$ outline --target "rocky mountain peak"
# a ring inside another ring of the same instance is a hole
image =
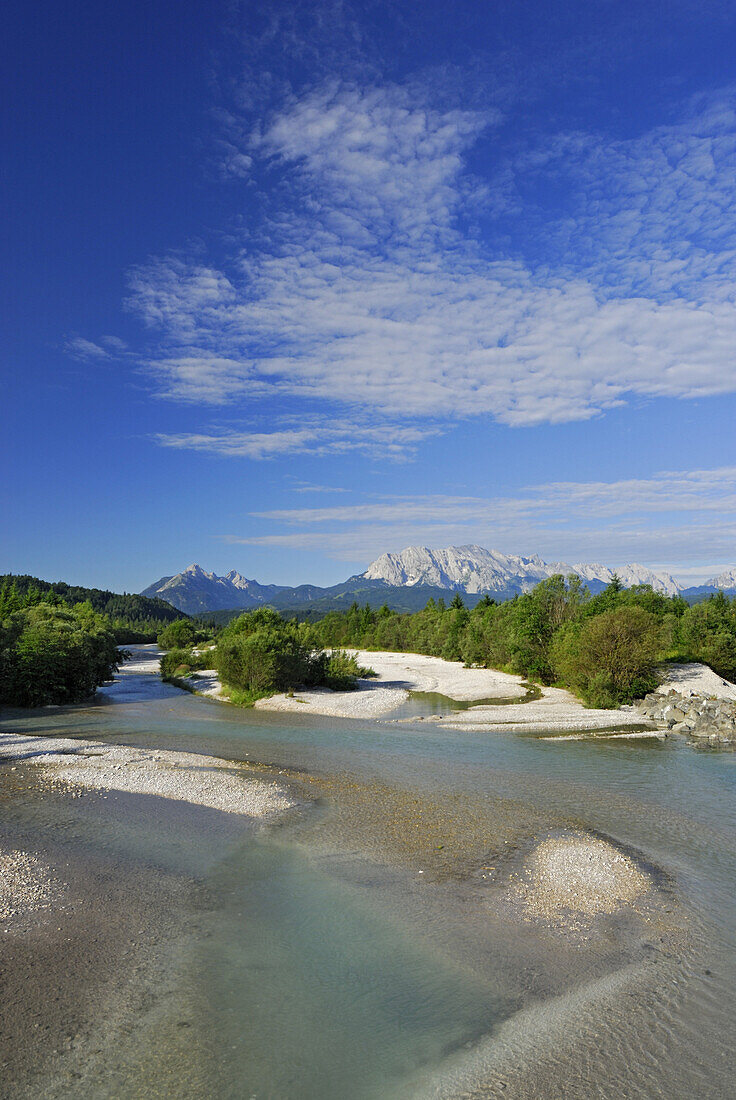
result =
[[[575,572],[595,590],[605,587],[613,577],[613,570],[603,565],[580,563],[574,566],[561,562],[547,563],[538,554],[528,557],[509,555],[475,545],[468,545],[435,550],[425,547],[407,547],[399,553],[387,553],[375,560],[361,576],[371,580],[382,580],[387,584],[404,586],[427,585],[450,589],[459,589],[471,594],[486,592],[502,594],[527,591],[542,580],[556,573],[568,574]],[[669,574],[658,574],[634,562],[616,570],[624,585],[649,584],[657,590],[672,596],[682,589]]]

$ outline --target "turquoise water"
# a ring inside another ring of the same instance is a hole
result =
[[[117,846],[122,860],[156,859],[165,870],[204,882],[209,898],[197,934],[182,947],[178,963],[183,978],[171,1000],[170,1018],[186,1016],[200,1041],[178,1057],[176,1070],[157,1094],[296,1098],[444,1096],[731,1097],[734,1065],[730,1039],[736,999],[736,754],[696,751],[684,742],[617,741],[552,743],[536,737],[439,729],[426,723],[355,722],[241,711],[179,692],[152,677],[127,674],[91,707],[6,716],[0,728],[197,751],[390,787],[440,804],[470,798],[492,828],[497,806],[512,807],[517,827],[532,838],[547,826],[592,829],[633,850],[657,871],[677,938],[667,940],[655,926],[611,922],[589,942],[573,944],[520,923],[475,876],[423,881],[418,865],[388,860],[339,823],[340,792],[254,839],[198,815],[152,821],[143,814],[87,826],[86,842]],[[109,1095],[140,1095],[149,1079],[152,1043],[167,1043],[166,1012],[154,1031],[137,1035],[123,1050],[130,1090]],[[574,996],[582,999],[562,1040],[554,1037]],[[103,1069],[85,1094],[107,1095]],[[604,983],[625,974],[615,995]]]

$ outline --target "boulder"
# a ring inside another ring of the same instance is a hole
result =
[[[736,744],[736,700],[718,698],[712,695],[682,694],[671,688],[667,693],[651,693],[634,705],[637,712],[675,733],[687,734],[713,744]]]

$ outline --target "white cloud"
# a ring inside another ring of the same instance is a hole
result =
[[[435,434],[433,429],[422,429],[391,424],[367,425],[336,419],[326,423],[315,422],[311,423],[307,422],[305,426],[291,426],[269,432],[229,431],[208,434],[196,433],[158,434],[155,438],[161,446],[182,450],[192,450],[224,457],[242,457],[254,459],[265,459],[287,454],[331,455],[358,452],[371,457],[401,461],[413,454],[417,444],[429,434]],[[316,487],[307,487],[315,491],[339,491]]]
[[[298,525],[311,525],[317,523],[369,523],[396,520],[424,523],[492,523],[501,511],[505,516],[528,517],[561,514],[570,519],[581,516],[603,518],[624,515],[713,512],[736,516],[736,466],[710,470],[663,472],[647,479],[629,479],[610,482],[557,482],[534,485],[520,489],[514,496],[481,497],[437,495],[410,497],[382,497],[368,502],[315,508],[277,509],[253,513],[257,517]]]
[[[736,251],[736,216],[731,199],[736,178],[729,98],[703,103],[675,126],[660,128],[632,142],[608,142],[585,135],[566,135],[513,167],[533,179],[543,172],[564,171],[576,180],[576,211],[570,220],[547,216],[549,261],[543,269],[486,254],[458,229],[467,181],[463,155],[493,118],[477,112],[436,111],[397,86],[360,89],[330,84],[289,103],[253,136],[250,154],[269,158],[286,177],[285,189],[274,188],[287,205],[265,228],[258,247],[234,257],[227,273],[179,258],[157,261],[133,273],[131,304],[161,339],[147,365],[165,396],[197,403],[232,404],[255,397],[294,396],[357,407],[392,418],[491,416],[511,426],[588,419],[636,397],[695,398],[736,392]]]
[[[506,203],[500,205],[503,217],[519,216],[532,224],[536,236],[544,241],[549,261],[584,271],[607,293],[640,293],[661,301],[682,295],[695,302],[734,300],[729,284],[736,270],[736,211],[732,200],[736,182],[736,91],[727,89],[717,94],[695,98],[678,121],[626,140],[607,140],[592,134],[562,134],[517,158],[499,173],[499,182]],[[566,217],[549,217],[541,198],[536,204],[520,197],[530,191],[543,196],[551,187],[553,193],[561,189],[570,196],[571,213]]]
[[[67,340],[66,345],[66,349],[73,357],[83,359],[104,359],[109,358],[109,353],[103,346],[82,337],[74,337]]]
[[[307,180],[311,202],[321,206],[316,213],[327,214],[328,222],[350,236],[351,221],[365,229],[374,240],[388,243],[392,250],[403,244],[420,245],[428,235],[435,245],[437,235],[450,230],[459,202],[458,180],[463,169],[463,154],[487,125],[499,119],[498,111],[438,111],[417,100],[415,89],[390,86],[361,89],[332,82],[293,102],[273,118],[254,139],[257,150],[296,163]]]
[[[340,268],[312,254],[266,260],[252,274],[256,300],[188,307],[180,296],[165,305],[160,285],[149,293],[159,311],[172,317],[169,335],[180,353],[152,362],[168,395],[196,402],[224,403],[240,395],[286,394],[358,404],[391,415],[454,417],[487,413],[512,426],[585,419],[622,402],[628,395],[692,397],[732,392],[736,387],[736,306],[730,301],[702,305],[681,301],[660,304],[643,299],[598,301],[590,286],[580,282],[543,285],[514,265],[488,265],[482,270],[416,270],[396,262],[344,263]],[[195,329],[199,345],[181,354],[181,344]]]
[[[297,482],[291,489],[292,492],[302,494],[346,494],[352,490],[342,487],[321,485],[303,482]]]
[[[704,546],[713,563],[733,560],[736,543],[736,467],[708,470],[663,472],[648,479],[631,479],[612,482],[573,482],[532,485],[512,494],[487,498],[456,496],[379,497],[355,504],[260,511],[251,516],[274,529],[261,534],[226,536],[229,542],[320,550],[342,560],[359,561],[410,545],[440,546],[475,543],[508,552],[539,553],[548,560],[601,560],[614,564],[634,560],[648,562],[674,561],[698,563],[688,575],[701,577],[722,571],[723,566],[702,566]]]

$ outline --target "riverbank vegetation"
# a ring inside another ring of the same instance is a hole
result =
[[[156,640],[158,645],[164,652],[160,664],[162,679],[177,684],[192,673],[212,667],[214,658],[213,652],[214,644],[212,640],[216,631],[211,626],[205,627],[189,618],[179,618],[165,627],[158,635]]]
[[[459,593],[449,602],[430,600],[421,612],[399,615],[385,606],[379,610],[353,605],[348,612],[331,612],[311,626],[314,645],[414,652],[516,673],[534,681],[568,687],[592,706],[615,706],[641,697],[657,685],[657,666],[669,659],[702,661],[726,678],[736,677],[736,601],[719,594],[691,607],[680,597],[663,596],[646,585],[625,590],[616,579],[603,591],[593,597],[578,577],[556,575],[542,582],[530,592],[498,605],[487,595],[471,610],[466,608]]]
[[[118,666],[121,656],[108,620],[93,609],[90,603],[82,603],[72,608],[41,602],[0,615],[0,704],[24,707],[78,703],[93,695],[97,687],[111,679]]]
[[[256,699],[302,687],[326,686],[336,690],[352,690],[360,676],[371,675],[370,670],[360,668],[354,656],[334,647],[324,648],[318,642],[312,628],[307,624],[285,619],[272,609],[260,609],[243,614],[229,623],[219,636],[214,653],[214,663],[221,681],[231,700],[242,705],[251,705]]]
[[[736,678],[736,601],[719,594],[691,607],[684,599],[657,593],[647,586],[624,589],[616,579],[602,592],[592,596],[579,577],[558,575],[545,580],[528,593],[498,605],[487,595],[470,610],[457,592],[449,603],[431,598],[420,612],[401,614],[389,609],[353,606],[347,611],[332,611],[316,622],[289,621],[270,608],[249,612],[230,622],[219,636],[213,660],[221,680],[244,702],[293,687],[324,685],[339,689],[352,686],[360,673],[355,658],[345,652],[348,648],[413,652],[515,673],[535,682],[567,687],[593,707],[614,707],[640,698],[657,686],[659,665],[668,660],[700,660],[725,677]],[[198,636],[194,623],[173,623],[161,637],[190,647],[173,651],[166,659],[168,672],[179,676],[214,663],[210,654],[201,659],[191,645]]]

